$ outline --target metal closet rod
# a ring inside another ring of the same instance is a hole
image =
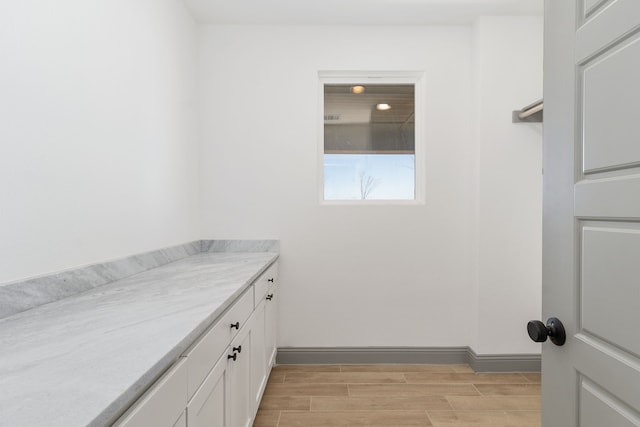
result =
[[[526,107],[522,108],[520,114],[519,112],[518,116],[520,119],[524,119],[538,112],[543,110],[543,99],[541,99]]]
[[[544,105],[543,103],[543,99],[541,99],[519,110],[517,110],[512,112],[512,123],[527,122],[542,122],[542,113]]]

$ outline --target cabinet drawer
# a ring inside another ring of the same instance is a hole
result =
[[[229,339],[225,346],[226,347],[233,338],[247,321],[253,311],[254,295],[253,286],[250,286],[223,315],[220,321],[213,325],[214,329],[218,324],[229,332]],[[237,326],[231,327],[232,324]]]
[[[213,367],[215,363],[228,346],[232,339],[247,321],[253,310],[253,290],[251,286],[203,336],[192,348],[185,353],[187,357],[188,387],[188,398],[191,398],[207,375]],[[231,328],[232,324],[238,324],[238,328]]]
[[[151,387],[113,426],[118,427],[172,427],[177,423],[184,412],[187,401],[187,372],[185,358],[180,358],[178,362]]]
[[[277,264],[273,263],[254,283],[255,299],[255,306],[257,307],[267,294],[269,288],[275,284],[277,280]]]

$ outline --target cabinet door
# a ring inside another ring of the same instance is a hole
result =
[[[266,328],[266,304],[263,296],[263,301],[257,306],[254,312],[254,317],[252,325],[253,332],[252,343],[252,383],[251,394],[253,401],[253,409],[257,410],[262,396],[262,392],[266,384],[267,376],[266,361],[267,357],[266,352],[265,336]]]
[[[254,406],[252,394],[252,353],[254,346],[252,342],[254,337],[253,330],[253,326],[255,317],[254,314],[240,331],[230,346],[230,354],[235,354],[235,359],[228,359],[229,379],[229,403],[230,427],[250,427],[253,419],[254,411]]]
[[[265,346],[266,368],[266,375],[270,374],[271,368],[275,363],[275,360],[277,352],[277,332],[278,310],[277,311],[278,299],[277,286],[272,286],[268,292],[265,304]]]
[[[229,422],[229,410],[227,398],[227,394],[230,383],[227,357],[226,352],[218,361],[188,404],[187,409],[188,427],[226,427],[231,425]]]

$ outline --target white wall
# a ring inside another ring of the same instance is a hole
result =
[[[479,354],[538,353],[540,347],[529,342],[525,329],[526,321],[540,316],[541,156],[541,124],[511,124],[511,111],[540,97],[542,90],[542,18],[481,18],[473,27],[386,27],[207,26],[201,30],[203,226],[206,238],[281,238],[281,331],[279,345],[284,347],[381,346],[471,346]],[[426,70],[427,78],[426,204],[422,206],[320,206],[318,200],[318,70],[390,70]]]
[[[542,124],[512,124],[510,113],[542,97],[542,17],[480,17],[473,26],[474,54],[474,75],[478,186],[478,279],[474,293],[477,319],[472,347],[478,354],[527,353],[540,353],[540,345],[530,341],[526,333],[526,322],[541,317],[542,155]]]
[[[204,238],[279,238],[281,242],[280,346],[468,346],[472,329],[470,284],[475,280],[472,259],[475,243],[470,237],[475,214],[472,123],[468,119],[471,109],[471,29],[467,27],[370,27],[214,26],[201,29],[203,154],[202,161]],[[426,70],[427,77],[426,206],[319,206],[318,165],[318,70],[391,70]]]
[[[185,242],[199,238],[196,102],[196,26],[180,0],[62,0],[20,0],[0,4],[0,283]]]
[[[542,18],[482,18],[472,27],[383,27],[209,26],[198,30],[179,0],[62,1],[27,0],[0,5],[0,283],[202,238],[280,238],[282,301],[280,346],[472,346],[479,354],[539,352],[539,347],[529,342],[523,327],[527,320],[540,317],[541,125],[511,125],[509,111],[541,96]],[[319,206],[317,70],[395,70],[426,70],[427,76],[426,204],[419,206]],[[196,123],[196,98],[201,99],[201,127]],[[198,132],[202,132],[202,148],[198,148]]]

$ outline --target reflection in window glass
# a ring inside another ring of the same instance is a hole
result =
[[[413,84],[358,85],[348,84],[324,84],[324,200],[415,200],[415,88]]]

